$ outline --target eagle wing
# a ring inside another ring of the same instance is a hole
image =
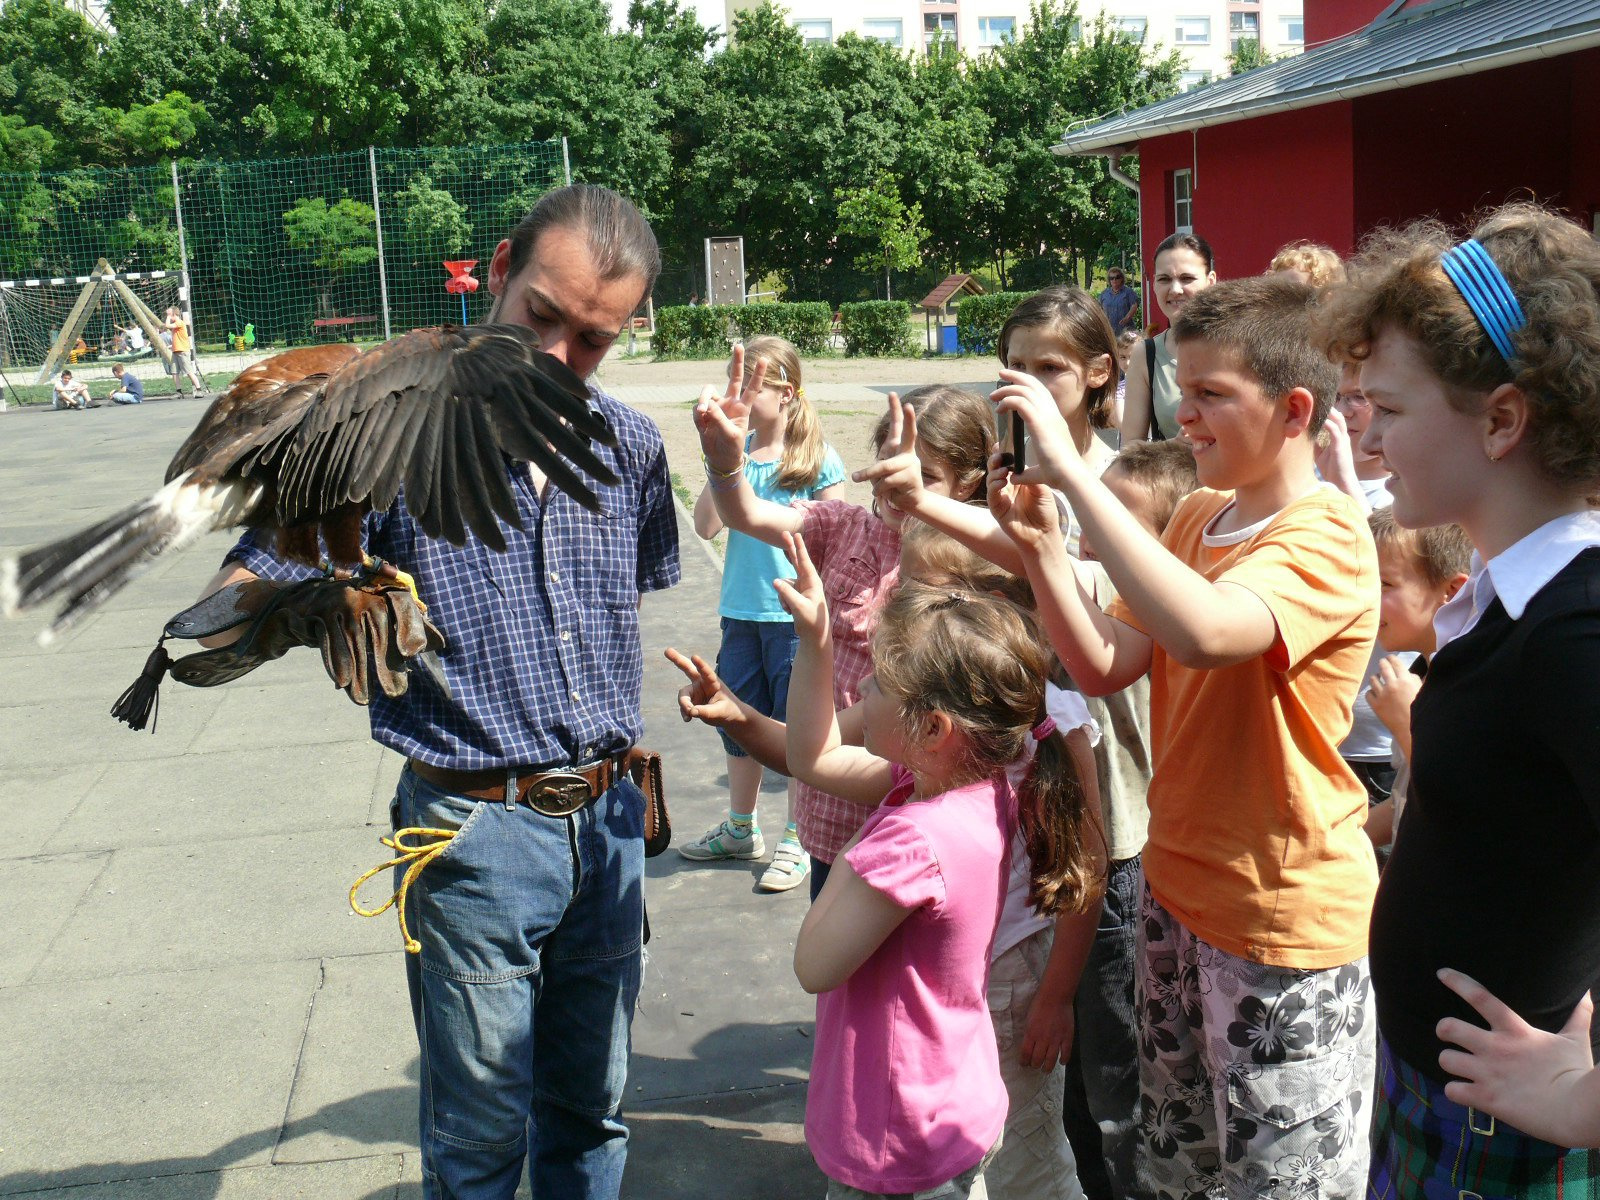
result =
[[[204,444],[206,473],[216,478],[231,473],[267,484],[276,524],[285,527],[313,522],[347,505],[387,508],[404,485],[409,509],[425,533],[462,545],[468,530],[494,551],[506,548],[495,516],[518,528],[521,522],[505,469],[506,458],[535,463],[553,483],[592,511],[600,508],[599,498],[579,470],[602,485],[619,479],[590,443],[615,444],[615,435],[602,415],[590,408],[589,388],[563,363],[539,350],[535,333],[515,325],[417,329],[340,365],[325,376],[287,383],[287,371],[249,386],[208,436],[203,423],[189,441]],[[173,469],[186,467],[181,450]]]

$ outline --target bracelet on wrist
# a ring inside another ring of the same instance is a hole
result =
[[[708,480],[708,486],[714,492],[724,492],[736,490],[743,480],[743,464],[728,475],[719,475]]]
[[[734,467],[727,471],[721,471],[714,466],[703,453],[702,458],[702,463],[709,477],[715,479],[728,479],[740,475],[744,470],[749,457],[742,452],[740,458]]]

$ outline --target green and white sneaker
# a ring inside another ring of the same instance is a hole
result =
[[[742,860],[761,858],[766,850],[760,829],[752,825],[749,833],[742,836],[736,832],[731,821],[725,820],[695,841],[679,846],[679,852],[682,857],[695,861]]]
[[[810,858],[796,839],[785,837],[778,845],[771,863],[760,878],[758,885],[761,890],[772,892],[781,892],[791,890],[805,881],[810,872]]]

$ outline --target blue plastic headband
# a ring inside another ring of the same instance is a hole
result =
[[[1444,272],[1458,290],[1502,358],[1509,365],[1514,365],[1516,357],[1511,335],[1526,325],[1526,317],[1507,280],[1482,244],[1474,239],[1467,239],[1443,254],[1440,261]]]

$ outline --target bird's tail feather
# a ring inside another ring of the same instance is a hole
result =
[[[40,634],[40,644],[47,644],[82,619],[167,552],[184,547],[211,530],[237,521],[245,506],[245,493],[256,489],[239,481],[211,486],[189,482],[187,474],[172,481],[153,496],[80,531],[16,557],[0,558],[0,611],[9,616],[65,594],[66,600],[53,622]]]

